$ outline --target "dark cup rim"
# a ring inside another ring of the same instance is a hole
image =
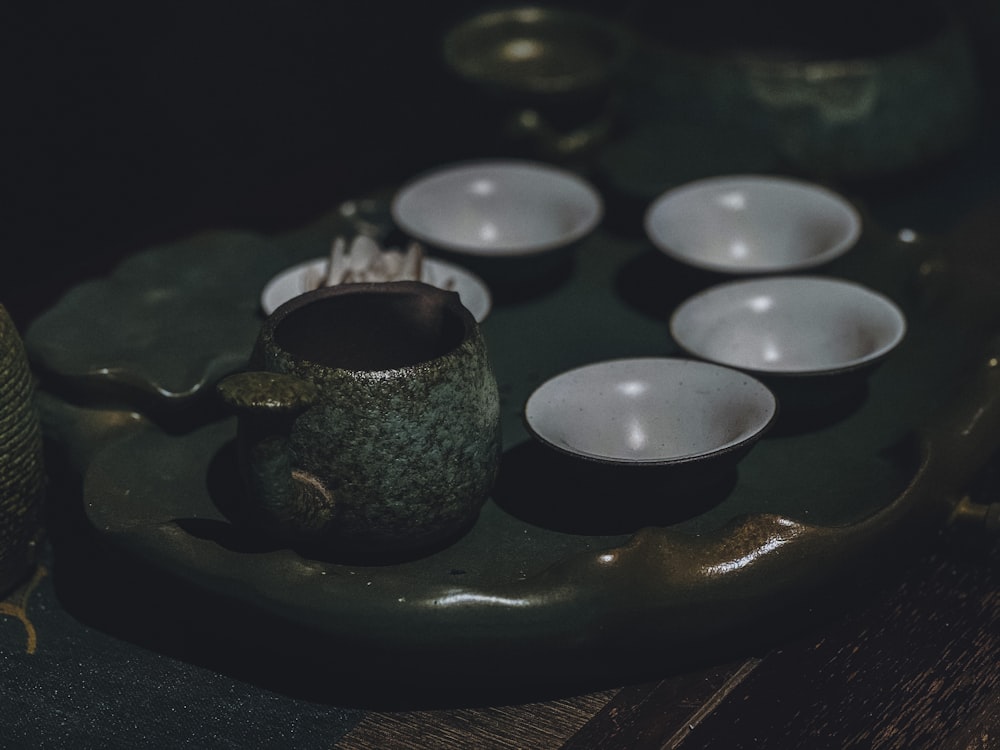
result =
[[[396,371],[411,372],[430,366],[434,363],[455,355],[479,328],[472,313],[463,305],[457,292],[442,289],[420,281],[389,281],[385,282],[365,282],[349,283],[315,289],[292,298],[281,305],[265,319],[258,337],[258,346],[264,342],[282,351],[288,351],[275,340],[275,335],[280,325],[291,315],[307,307],[331,298],[370,294],[385,295],[390,294],[436,298],[451,314],[455,315],[462,327],[462,335],[457,344],[440,354],[419,362],[388,368],[356,371],[336,366],[319,365],[328,369],[354,373],[359,376]]]

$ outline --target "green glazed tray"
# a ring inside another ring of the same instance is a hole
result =
[[[719,643],[781,611],[809,608],[828,586],[874,570],[943,527],[971,482],[1000,443],[1000,344],[993,336],[999,306],[987,284],[965,284],[963,265],[922,242],[901,242],[867,220],[861,244],[821,273],[860,280],[894,298],[908,314],[909,332],[902,346],[875,372],[864,397],[822,420],[800,422],[786,416],[731,474],[711,484],[683,488],[625,470],[595,473],[530,441],[522,422],[522,405],[537,384],[570,367],[614,357],[679,356],[666,328],[669,312],[684,296],[718,279],[687,271],[653,251],[646,241],[599,230],[578,246],[571,272],[530,298],[498,303],[482,326],[500,387],[505,452],[499,485],[473,528],[454,544],[420,558],[380,567],[309,558],[256,537],[230,522],[224,510],[240,498],[233,460],[234,421],[221,413],[212,392],[215,381],[244,364],[262,320],[257,297],[268,278],[289,265],[326,254],[332,238],[354,226],[340,210],[299,231],[272,237],[223,230],[148,250],[126,261],[111,276],[78,286],[27,329],[25,342],[40,383],[43,426],[81,475],[87,518],[107,542],[196,586],[268,612],[324,637],[335,653],[375,654],[393,664],[430,658],[440,669],[483,675],[515,673],[527,679],[559,669],[591,674],[678,661],[696,643]]]

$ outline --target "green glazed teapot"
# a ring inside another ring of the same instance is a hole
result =
[[[499,395],[482,336],[474,319],[455,294],[418,282],[396,282],[327,286],[284,303],[264,322],[251,363],[252,371],[229,376],[217,386],[224,401],[239,417],[238,441],[248,519],[272,535],[292,544],[375,559],[414,554],[456,538],[474,522],[496,478],[500,457]]]

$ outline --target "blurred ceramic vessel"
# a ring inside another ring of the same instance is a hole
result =
[[[686,48],[680,40],[661,45],[651,56],[644,97],[656,101],[643,107],[729,122],[762,134],[787,166],[796,172],[829,178],[865,179],[918,169],[946,157],[965,145],[978,127],[983,96],[972,42],[960,19],[941,9],[917,20],[901,17],[910,11],[896,8],[897,19],[880,38],[858,24],[866,23],[860,16],[851,29],[843,19],[820,46],[787,39],[778,44],[739,47],[735,44],[709,50]]]
[[[621,73],[633,43],[625,28],[605,18],[564,8],[527,6],[486,11],[462,20],[447,31],[441,44],[444,62],[453,75],[473,89],[484,103],[494,105],[509,139],[526,139],[539,157],[556,159],[582,153],[605,141],[614,126],[614,80]]]

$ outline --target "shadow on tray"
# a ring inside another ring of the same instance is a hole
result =
[[[676,307],[691,295],[728,278],[724,275],[691,267],[670,259],[651,246],[622,266],[615,278],[615,289],[624,302],[641,313],[654,319],[668,321]]]
[[[620,467],[586,461],[561,454],[530,440],[505,452],[494,497],[495,502],[508,513],[528,523],[559,532],[594,536],[632,533],[646,526],[665,526],[679,523],[701,514],[723,501],[735,485],[737,477],[735,468],[720,472],[685,471],[685,467]]]

